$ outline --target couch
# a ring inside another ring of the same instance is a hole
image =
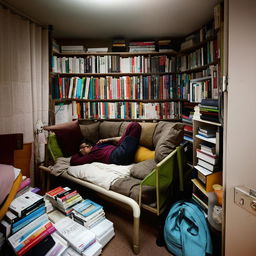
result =
[[[106,197],[119,201],[132,208],[134,221],[133,226],[133,248],[135,253],[139,253],[139,221],[141,207],[158,215],[162,212],[176,189],[183,190],[182,149],[180,145],[183,139],[183,123],[162,121],[156,122],[140,122],[142,129],[140,140],[140,144],[134,158],[134,163],[129,170],[129,175],[121,176],[113,181],[107,189],[90,181],[82,179],[78,174],[69,171],[73,168],[66,166],[67,165],[71,155],[77,152],[82,138],[90,139],[92,142],[96,142],[100,139],[105,138],[121,136],[124,132],[129,122],[115,121],[72,121],[74,122],[44,127],[45,130],[49,131],[48,142],[48,148],[50,153],[50,157],[54,162],[49,167],[47,162],[39,168],[49,174],[58,175],[64,178],[93,190],[104,195]]]

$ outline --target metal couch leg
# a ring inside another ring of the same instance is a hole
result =
[[[139,254],[140,250],[139,237],[139,230],[140,218],[138,217],[134,217],[133,230],[133,250],[135,254]]]

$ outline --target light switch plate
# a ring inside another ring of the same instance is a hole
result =
[[[249,212],[255,215],[256,215],[256,191],[253,189],[249,188],[245,186],[239,186],[234,188],[234,200],[237,205],[243,208]]]

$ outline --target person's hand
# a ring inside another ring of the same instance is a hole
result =
[[[95,144],[102,144],[108,142],[108,139],[101,139]]]

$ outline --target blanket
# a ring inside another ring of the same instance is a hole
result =
[[[130,175],[130,171],[133,165],[125,165],[105,164],[97,162],[94,162],[94,163],[75,166],[69,166],[67,172],[71,175],[75,177],[80,179],[85,180],[109,190],[111,185],[118,179],[122,178],[127,177]]]

